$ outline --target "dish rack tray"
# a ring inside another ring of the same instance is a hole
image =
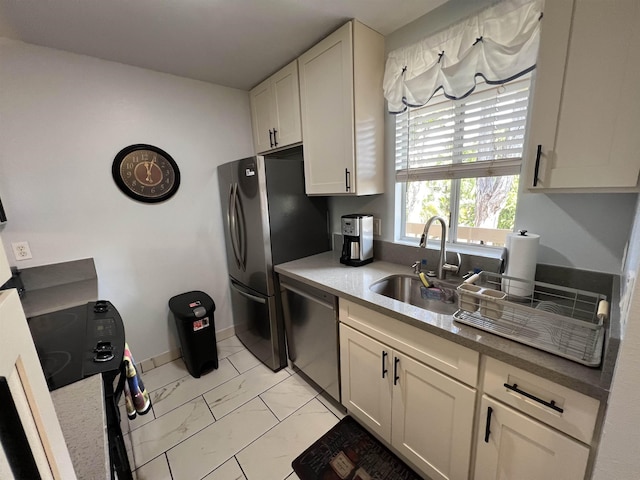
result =
[[[600,366],[604,341],[605,323],[609,306],[605,295],[534,281],[530,281],[484,271],[473,276],[457,288],[459,308],[452,317],[457,321],[577,362],[590,367]],[[509,295],[504,292],[517,292],[525,295]]]

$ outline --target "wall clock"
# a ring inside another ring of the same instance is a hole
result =
[[[157,203],[167,200],[175,194],[180,184],[180,174],[178,166],[171,156],[160,148],[151,145],[137,144],[123,148],[115,157],[112,167],[112,174],[115,182],[122,192],[136,200],[148,203]]]

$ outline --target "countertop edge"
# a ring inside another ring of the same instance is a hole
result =
[[[365,271],[366,267],[378,278],[395,273],[410,273],[409,267],[378,261],[366,266],[355,268],[342,266],[338,261],[335,252],[326,252],[314,256],[274,266],[277,273],[322,290],[341,298],[351,301],[455,343],[545,378],[584,394],[602,401],[607,401],[611,381],[610,372],[597,368],[588,367],[572,361],[495,335],[489,334],[465,325],[455,324],[451,331],[422,319],[411,316],[412,311],[418,310],[417,314],[429,318],[424,312],[431,313],[417,307],[402,305],[402,309],[409,310],[409,315],[395,308],[401,303],[363,290],[362,279],[369,275]]]

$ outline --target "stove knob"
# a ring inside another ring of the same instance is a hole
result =
[[[107,301],[103,300],[99,300],[95,302],[93,310],[97,313],[103,313],[108,311],[109,310],[109,306]]]
[[[113,351],[113,347],[109,341],[99,341],[94,349],[94,352],[105,352],[103,351],[111,352]]]

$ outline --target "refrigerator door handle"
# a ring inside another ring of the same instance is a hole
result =
[[[243,206],[241,198],[238,194],[238,185],[236,182],[235,195],[235,201],[237,205],[236,212],[236,227],[237,229],[239,257],[242,270],[246,272],[247,254],[247,232]]]
[[[244,291],[237,287],[233,281],[231,281],[230,284],[233,289],[239,294],[244,297],[250,300],[258,303],[265,304],[266,300],[265,299],[248,293]]]
[[[228,210],[228,222],[231,244],[235,261],[238,269],[242,269],[242,265],[238,254],[237,241],[237,228],[236,205],[236,200],[235,202],[237,184],[233,183],[230,188]]]

